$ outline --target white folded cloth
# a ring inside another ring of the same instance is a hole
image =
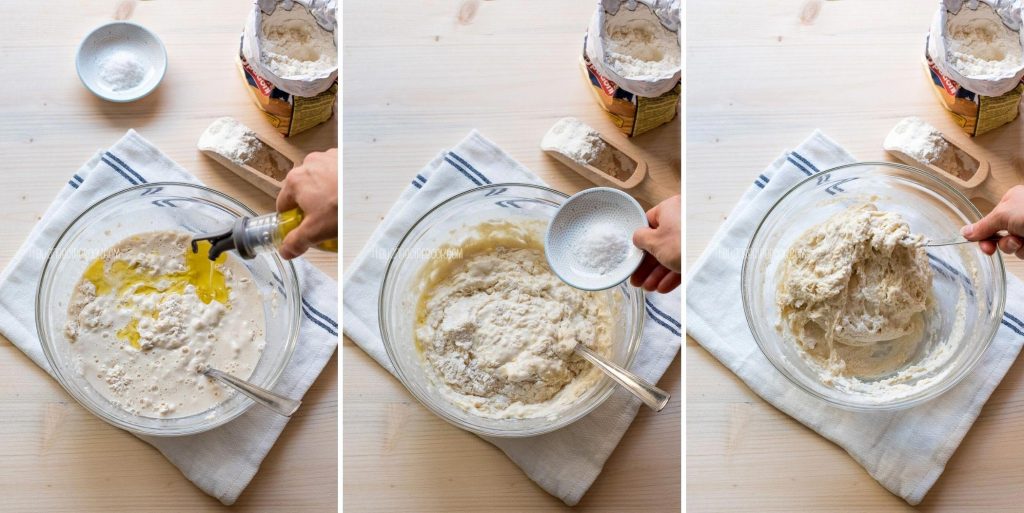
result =
[[[345,272],[343,305],[344,333],[388,371],[395,373],[380,337],[377,310],[377,300],[388,256],[411,226],[431,207],[460,192],[486,184],[510,182],[544,184],[538,177],[515,161],[494,144],[474,131],[452,149],[440,154],[417,174],[375,231],[366,246]],[[617,390],[603,405],[586,417],[565,428],[540,436],[519,439],[483,437],[499,448],[542,488],[570,505],[576,504],[591,485],[637,413],[640,401],[623,390]],[[646,298],[647,315],[641,346],[631,371],[656,384],[679,350],[681,339],[679,319],[680,298],[678,290],[667,295],[649,294]]]
[[[1019,353],[1024,337],[1024,287],[1015,276],[1007,275],[1007,312],[993,342],[974,371],[955,387],[941,396],[917,407],[895,412],[852,412],[835,407],[815,398],[790,382],[776,370],[758,348],[745,319],[740,292],[740,272],[744,251],[759,222],[778,198],[802,179],[835,166],[856,161],[844,149],[820,132],[815,132],[794,150],[780,156],[762,174],[757,176],[702,255],[689,270],[687,280],[687,333],[739,377],[757,394],[779,409],[843,448],[883,486],[913,505],[918,504],[937,479],[984,405]]]
[[[42,351],[35,325],[34,298],[45,257],[56,239],[71,222],[90,205],[115,192],[137,184],[172,181],[200,184],[198,180],[171,160],[133,130],[106,151],[98,152],[70,178],[0,277],[0,332],[42,368],[53,374]],[[155,447],[191,481],[206,493],[228,505],[233,504],[248,484],[289,420],[254,405],[249,411],[225,425],[205,433],[182,437],[139,437]],[[294,261],[302,295],[303,313],[299,336],[293,355],[273,391],[292,398],[301,398],[322,370],[337,347],[337,283],[300,258]]]

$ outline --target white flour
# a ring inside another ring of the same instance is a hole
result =
[[[965,76],[974,78],[997,77],[1012,75],[1018,71],[1024,63],[1019,33],[1006,26],[998,14],[987,4],[979,3],[978,8],[973,10],[966,6],[962,7],[958,14],[949,16],[946,27],[947,61],[958,71]]]
[[[542,244],[543,225],[538,225],[525,240],[521,237],[522,227],[497,223],[481,227],[479,238],[458,247],[460,258],[453,261],[438,259],[428,263],[424,274],[430,278],[418,305],[416,339],[427,363],[437,377],[439,391],[453,403],[470,412],[487,418],[531,418],[555,416],[573,403],[601,378],[601,373],[572,351],[581,342],[601,354],[609,354],[611,341],[611,315],[607,294],[580,291],[564,284],[547,267]]]
[[[666,29],[647,5],[638,4],[636,9],[632,11],[622,7],[616,15],[607,17],[602,35],[605,52],[604,61],[623,78],[652,81],[671,77],[680,70],[681,56],[679,34]]]
[[[248,165],[277,180],[283,180],[285,176],[291,167],[290,161],[278,152],[261,141],[253,131],[233,118],[223,117],[214,121],[204,132],[199,139],[198,146],[200,150],[212,151],[225,157],[239,165]]]
[[[582,165],[590,165],[622,181],[632,175],[636,167],[636,163],[622,152],[612,147],[605,142],[597,131],[576,118],[562,118],[553,125],[545,135],[541,143],[542,149],[560,153]]]
[[[262,14],[260,41],[261,58],[264,64],[276,75],[283,78],[297,78],[328,75],[337,68],[338,50],[332,33],[323,29],[306,9],[297,3],[289,12],[279,6],[271,15]]]
[[[886,137],[883,143],[883,148],[911,165],[926,164],[940,168],[963,179],[969,178],[977,170],[978,162],[968,154],[948,142],[938,130],[920,118],[909,117],[901,120]]]
[[[135,54],[122,50],[118,50],[104,57],[99,63],[99,77],[112,91],[120,91],[130,89],[139,85],[145,77],[147,71],[141,60]]]
[[[119,407],[136,415],[161,418],[176,418],[202,413],[230,397],[233,392],[201,374],[206,367],[213,367],[243,379],[251,375],[264,349],[264,319],[258,291],[247,270],[237,259],[230,257],[215,267],[220,275],[190,274],[197,269],[185,259],[190,237],[184,233],[157,232],[130,237],[112,247],[105,258],[94,262],[78,284],[70,301],[65,333],[76,371],[96,390]]]
[[[629,235],[624,233],[615,224],[604,222],[597,222],[588,226],[581,239],[574,248],[574,255],[579,263],[588,270],[592,270],[601,275],[605,275],[620,265],[628,257],[631,246]]]

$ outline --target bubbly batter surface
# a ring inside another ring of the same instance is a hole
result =
[[[207,259],[208,244],[196,255],[189,250],[190,235],[176,232],[156,232],[131,236],[108,249],[86,269],[70,300],[65,332],[76,371],[96,390],[123,409],[140,416],[164,418],[183,417],[201,413],[225,400],[232,392],[201,373],[209,366],[245,379],[251,375],[264,348],[264,318],[258,290],[247,269],[238,260],[223,254],[215,263]]]

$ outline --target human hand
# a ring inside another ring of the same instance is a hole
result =
[[[278,252],[286,259],[291,259],[303,254],[313,245],[328,240],[338,238],[338,156],[337,149],[331,149],[325,152],[314,152],[307,155],[302,164],[289,171],[277,198],[276,207],[279,213],[298,207],[303,211],[303,219],[300,225],[287,234]]]
[[[1007,254],[1013,254],[1024,260],[1024,186],[1018,185],[1007,191],[1000,201],[990,213],[975,223],[962,228],[961,233],[967,240],[978,241],[982,251],[989,255],[994,254],[997,248]],[[1006,230],[1010,234],[1003,237],[998,242],[984,240],[997,235],[1000,230]]]
[[[652,292],[667,293],[681,285],[681,197],[677,195],[662,202],[647,212],[647,216],[650,227],[640,228],[633,234],[633,242],[635,246],[647,252],[641,264],[631,277],[630,281],[632,285]]]

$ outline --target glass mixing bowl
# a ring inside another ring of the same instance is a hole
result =
[[[941,395],[970,373],[992,341],[1002,319],[1005,299],[1005,274],[1001,257],[984,255],[975,243],[926,248],[933,271],[933,295],[937,306],[924,314],[925,330],[924,338],[904,365],[890,374],[864,380],[868,383],[880,381],[922,361],[930,351],[946,343],[952,352],[937,367],[898,387],[886,396],[825,384],[798,352],[797,343],[783,326],[776,300],[778,269],[791,245],[808,229],[853,204],[871,200],[881,210],[899,213],[908,223],[912,232],[933,240],[946,240],[958,237],[960,228],[981,218],[981,214],[965,196],[928,172],[900,164],[866,162],[839,166],[808,178],[793,187],[774,204],[758,227],[747,248],[741,275],[741,290],[747,322],[760,349],[776,368],[791,381],[813,395],[841,407],[856,410],[883,410],[910,407]],[[967,299],[962,329],[957,324],[955,312],[961,297]]]
[[[98,417],[116,426],[135,433],[159,436],[183,436],[210,430],[239,416],[255,403],[240,393],[228,393],[224,401],[204,412],[181,418],[158,418],[139,416],[121,409],[92,387],[74,368],[64,331],[68,302],[85,269],[93,259],[122,239],[138,233],[166,230],[200,233],[222,230],[241,216],[255,216],[255,212],[236,200],[212,189],[185,183],[152,183],[126,189],[96,202],[75,219],[56,241],[45,262],[36,297],[36,325],[45,355],[58,381],[80,403]],[[300,307],[298,285],[292,264],[279,258],[274,251],[245,262],[258,286],[264,314],[266,344],[257,366],[247,381],[271,390],[291,357],[298,332]]]
[[[417,399],[437,415],[456,426],[483,435],[503,437],[528,437],[559,429],[583,417],[603,403],[617,386],[606,376],[557,416],[520,419],[494,419],[477,416],[448,401],[436,387],[445,385],[435,382],[432,372],[415,342],[416,309],[419,298],[419,274],[426,261],[424,257],[443,245],[457,240],[458,235],[480,223],[488,221],[541,220],[548,223],[567,196],[549,188],[526,184],[494,184],[473,189],[454,196],[435,206],[416,222],[393,251],[386,270],[379,299],[379,325],[386,350],[400,380]],[[610,295],[613,310],[612,349],[611,359],[618,364],[629,368],[639,347],[644,318],[643,294],[641,290],[623,284],[603,292]]]

